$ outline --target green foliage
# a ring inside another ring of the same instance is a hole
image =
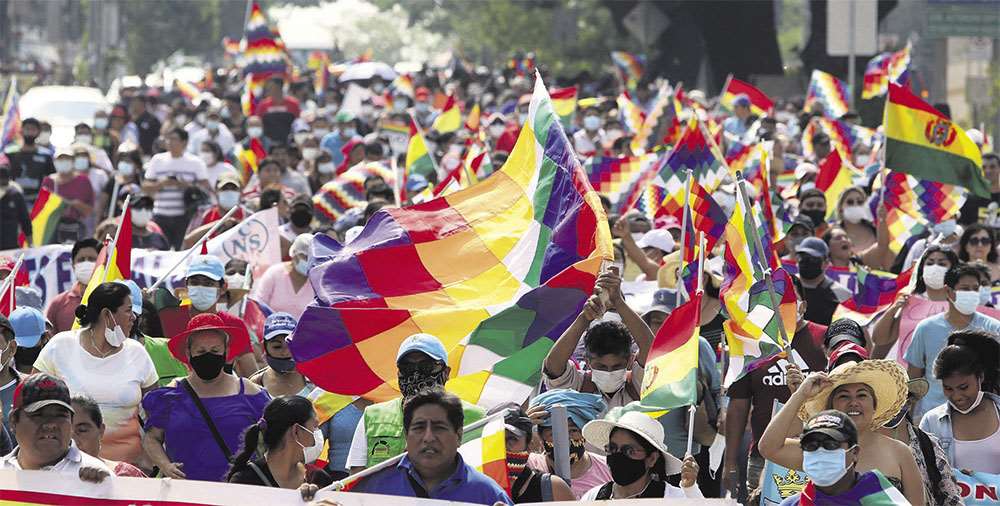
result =
[[[538,63],[561,75],[568,75],[584,70],[597,71],[610,64],[609,52],[617,49],[634,50],[635,42],[618,32],[611,19],[610,12],[597,0],[568,0],[564,2],[497,0],[474,1],[462,0],[371,0],[385,10],[397,4],[409,14],[410,23],[451,38],[453,47],[463,56],[472,61],[489,65],[502,65],[514,52],[534,52]]]
[[[125,58],[130,72],[145,73],[158,61],[178,51],[188,54],[210,54],[217,52],[222,38],[220,27],[221,8],[219,0],[201,0],[197,1],[179,0],[121,0],[126,40]],[[231,11],[225,15],[234,15]],[[242,12],[235,15],[243,16]]]

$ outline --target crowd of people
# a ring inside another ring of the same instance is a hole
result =
[[[698,89],[687,92],[689,112],[718,120],[721,143],[773,141],[774,173],[795,173],[794,188],[780,188],[790,218],[777,250],[792,275],[798,310],[789,354],[768,361],[723,389],[728,352],[722,329],[727,313],[720,300],[724,267],[721,245],[705,257],[694,422],[683,408],[653,417],[636,411],[614,417],[615,409],[639,400],[653,338],[678,304],[681,223],[672,217],[650,220],[638,212],[607,216],[622,270],[601,273],[593,295],[545,357],[536,396],[505,407],[507,490],[465,462],[458,452],[466,427],[491,414],[443,389],[455,365],[438,337],[416,333],[395,349],[400,398],[378,403],[359,397],[327,417],[309,401],[318,389],[297,367],[287,344],[314,292],[309,277],[313,238],[321,233],[349,243],[377,211],[410,203],[390,181],[369,177],[361,204],[337,216],[320,210],[317,196],[340,175],[363,163],[403,167],[407,157],[386,126],[412,120],[425,131],[440,172],[409,178],[403,188],[409,199],[434,186],[465,159],[470,131],[434,132],[435,96],[451,95],[466,112],[476,103],[483,110],[481,129],[493,166],[500,168],[513,148],[530,103],[531,78],[508,71],[470,73],[450,78],[430,71],[413,75],[413,93],[377,77],[350,83],[366,91],[358,111],[345,107],[346,84],[332,82],[318,94],[311,82],[274,77],[250,112],[244,110],[235,73],[219,70],[195,100],[157,89],[125,89],[120,103],[77,126],[71,146],[52,146],[50,118],[23,118],[20,142],[0,159],[0,251],[20,248],[19,235],[33,239],[30,212],[42,188],[62,198],[66,207],[49,242],[71,245],[72,287],[42,305],[28,287],[17,287],[19,306],[0,320],[2,429],[0,467],[76,472],[83,480],[100,481],[121,476],[217,481],[301,490],[308,499],[320,488],[403,454],[402,460],[362,479],[351,491],[491,504],[558,500],[733,496],[750,505],[760,501],[767,461],[806,474],[808,484],[784,504],[850,504],[879,492],[897,503],[961,505],[959,473],[1000,474],[1000,322],[992,316],[992,289],[1000,280],[996,232],[985,220],[991,202],[1000,203],[1000,157],[985,152],[982,166],[993,187],[992,201],[969,195],[960,214],[893,251],[884,203],[870,210],[877,170],[832,200],[815,186],[818,167],[833,150],[828,134],[805,135],[818,111],[803,112],[801,100],[780,101],[771,116],[755,117],[746,96],[736,97],[728,114]],[[247,289],[247,263],[199,253],[187,263],[181,293],[141,288],[134,281],[100,283],[81,304],[108,229],[113,230],[129,197],[134,249],[177,250],[189,249],[234,208],[222,231],[260,210],[277,208],[282,258]],[[578,159],[633,156],[633,136],[620,117],[617,80],[605,77],[577,82],[581,103],[566,129]],[[834,316],[852,292],[829,273],[860,268],[898,273],[911,271],[915,284],[869,322]],[[624,295],[623,278],[658,284],[651,305],[639,306]],[[182,329],[166,330],[161,300],[168,295],[191,303],[171,310],[182,315]],[[652,108],[657,83],[645,79],[630,95],[640,109]],[[568,441],[554,441],[552,407],[568,410]],[[859,168],[879,163],[879,153],[859,144],[850,161]],[[257,145],[267,154],[248,172],[238,154]],[[722,185],[712,196],[730,212],[736,199],[732,185]],[[569,476],[557,475],[556,448],[569,446]],[[709,449],[718,438],[726,443],[720,469],[712,469]],[[13,275],[14,258],[3,258],[0,279]],[[983,134],[969,133],[982,146]]]

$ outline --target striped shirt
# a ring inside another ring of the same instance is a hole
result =
[[[175,159],[168,151],[154,155],[150,160],[145,173],[146,180],[163,181],[173,177],[180,181],[192,184],[207,180],[207,172],[204,162],[198,157],[186,152]],[[178,187],[162,188],[154,196],[154,216],[178,217],[185,216],[184,189]]]

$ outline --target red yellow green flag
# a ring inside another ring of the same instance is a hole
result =
[[[65,208],[65,204],[62,198],[43,187],[39,191],[30,215],[32,226],[32,240],[30,245],[22,232],[19,238],[19,243],[22,248],[42,246],[51,242],[58,222]]]
[[[824,193],[827,204],[827,218],[830,218],[838,207],[838,201],[843,191],[852,186],[853,170],[842,158],[838,150],[833,150],[820,165],[818,174],[815,182],[816,188]]]
[[[81,299],[81,304],[86,304],[90,295],[96,287],[105,282],[131,279],[132,224],[130,207],[126,207],[120,218],[120,222],[115,241],[104,246],[98,256],[97,265]]]
[[[964,187],[971,192],[984,198],[990,198],[990,185],[984,174],[980,150],[965,132],[944,115],[916,96],[906,87],[890,82],[883,123],[886,138],[885,165],[889,169],[910,174],[918,178]]]
[[[456,131],[462,126],[461,117],[461,113],[455,101],[454,95],[449,95],[441,113],[435,119],[431,128],[439,133],[447,133]]]

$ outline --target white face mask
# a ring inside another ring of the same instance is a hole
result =
[[[318,428],[311,432],[313,437],[313,445],[308,447],[304,446],[296,439],[296,442],[302,447],[304,456],[304,464],[310,464],[316,461],[319,457],[324,445],[324,437],[320,429]],[[301,428],[309,432],[305,427],[297,424]]]
[[[210,131],[212,132],[216,132],[218,131],[220,126],[220,122],[217,120],[207,120],[205,124],[206,128]]]
[[[87,170],[90,166],[90,161],[88,158],[80,157],[75,158],[73,163],[74,169],[78,171],[82,171]]]
[[[152,217],[152,209],[135,209],[131,211],[131,218],[132,224],[136,227],[141,228],[145,228],[150,221]]]
[[[302,149],[302,153],[303,159],[309,161],[313,161],[318,157],[319,153],[319,148],[309,147]]]
[[[860,154],[855,156],[855,166],[859,168],[865,168],[870,164],[871,160],[871,154]]]
[[[620,370],[609,371],[591,370],[591,377],[592,380],[599,390],[605,393],[614,393],[621,389],[625,383],[626,369],[618,369]]]
[[[988,304],[992,301],[992,288],[989,286],[981,286],[979,289],[979,303],[984,306]]]
[[[36,140],[37,143],[42,144],[48,144],[50,140],[51,134],[51,132],[42,131],[38,136]]]
[[[251,126],[253,127],[247,127],[247,133],[249,137],[253,138],[257,138],[261,137],[262,133],[262,127]]]
[[[619,129],[612,129],[607,131],[607,135],[609,140],[615,140],[623,136],[624,134],[623,130]]]
[[[980,405],[984,397],[984,391],[980,388],[977,398],[970,406],[970,407],[964,410],[957,408],[949,399],[948,403],[951,408],[952,409],[964,415],[969,414],[973,410]]]
[[[188,120],[187,116],[182,114],[183,115],[179,115],[175,116],[175,121],[176,125],[183,126],[187,124]]]
[[[868,213],[866,208],[862,206],[847,206],[842,211],[843,217],[845,221],[856,224],[861,222],[867,217]]]
[[[57,173],[62,174],[67,174],[73,172],[73,162],[63,159],[53,161]]]
[[[219,206],[224,209],[227,210],[231,209],[238,204],[241,196],[239,191],[227,190],[226,191],[222,191],[217,194]]]
[[[812,181],[807,181],[809,182],[802,183],[799,188],[799,192],[801,195],[801,193],[815,188],[816,187],[814,182]]]
[[[293,138],[296,145],[300,145],[306,140],[308,136],[308,132],[298,132],[293,135]]]
[[[134,174],[134,167],[132,163],[123,161],[118,163],[118,169],[119,173],[125,176],[130,176]]]
[[[73,271],[77,282],[84,284],[88,283],[96,267],[96,263],[89,261],[80,261],[73,266]]]
[[[953,302],[956,310],[965,315],[970,315],[974,314],[979,304],[979,290],[973,291],[960,290],[955,292],[955,299]]]
[[[498,137],[503,134],[504,130],[504,126],[501,124],[493,124],[488,127],[488,132],[491,137]]]
[[[218,299],[218,288],[214,287],[196,286],[190,286],[188,289],[188,295],[194,307],[200,311],[205,311],[212,307]]]
[[[206,166],[210,166],[214,164],[215,160],[215,157],[213,153],[209,151],[202,151],[198,154],[200,158]]]
[[[317,166],[318,171],[323,174],[329,174],[334,172],[335,168],[334,163],[322,163]]]
[[[226,281],[229,288],[243,288],[245,281],[245,276],[242,274],[234,274],[226,276]]]
[[[590,115],[583,118],[583,125],[585,130],[593,132],[597,130],[600,126],[600,118],[594,115]]]
[[[925,265],[922,274],[922,278],[927,288],[938,290],[944,287],[944,279],[948,268],[940,265]]]
[[[93,138],[91,134],[78,134],[76,137],[76,141],[83,144],[89,145],[93,142]]]
[[[108,119],[105,117],[97,117],[99,118],[95,118],[94,123],[95,128],[100,129],[104,129],[107,127],[108,123]]]
[[[124,343],[127,338],[122,329],[115,320],[112,315],[112,324],[114,328],[112,330],[111,325],[105,327],[104,333],[105,339],[112,347],[118,348]]]
[[[330,130],[326,128],[318,128],[313,130],[313,132],[317,138],[321,139],[329,133],[330,133]]]

